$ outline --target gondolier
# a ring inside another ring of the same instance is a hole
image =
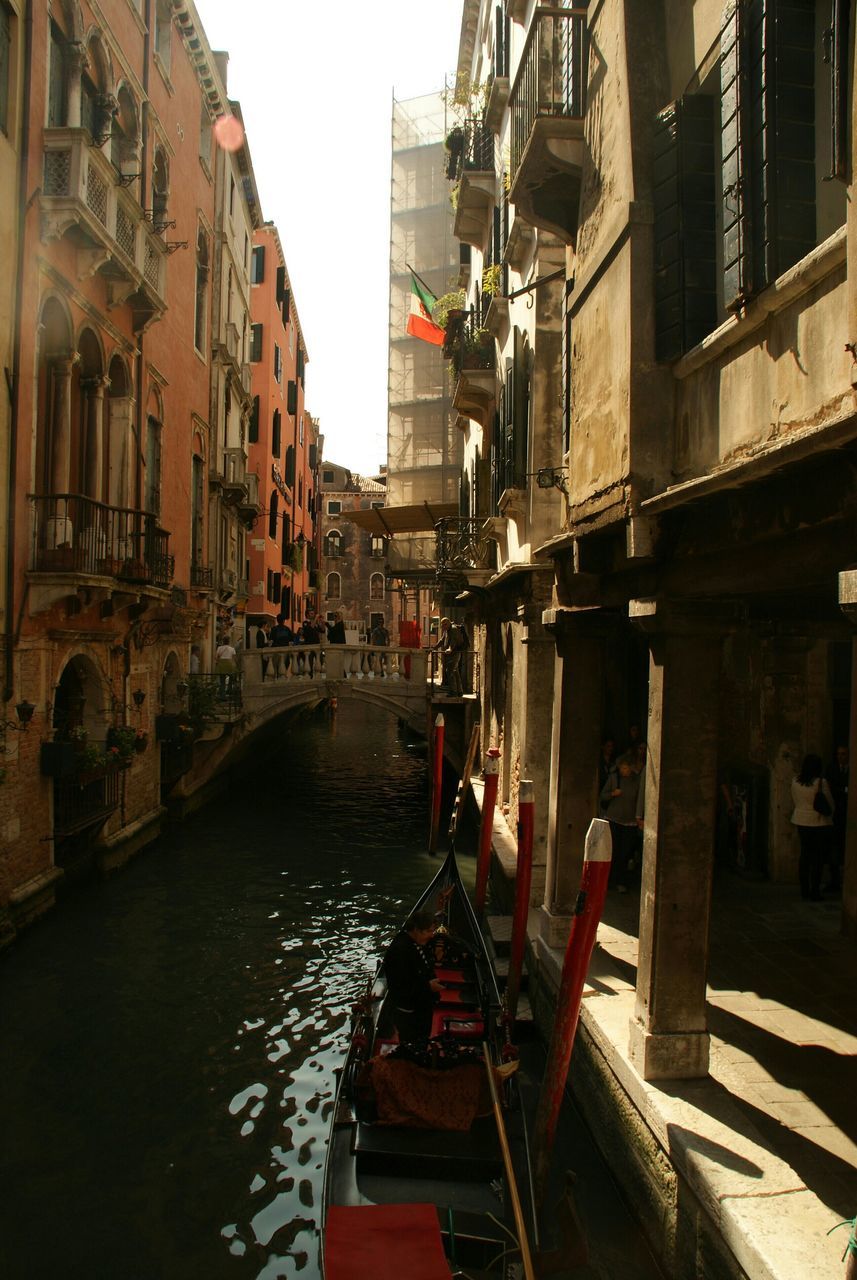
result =
[[[426,912],[416,912],[410,916],[394,939],[387,953],[384,964],[390,998],[392,1016],[401,1041],[426,1039],[430,1036],[433,1009],[443,985],[435,978],[434,969],[424,947],[435,933],[435,920]]]

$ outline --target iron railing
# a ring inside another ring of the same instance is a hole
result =
[[[458,182],[465,171],[472,171],[493,173],[495,166],[495,135],[482,118],[469,117],[463,126],[458,126],[450,132],[448,142],[447,177],[450,181]]]
[[[481,325],[481,318],[473,309],[450,313],[447,324],[443,352],[444,357],[451,360],[456,376],[460,375],[463,369],[495,369],[496,354],[493,336]]]
[[[436,539],[436,571],[439,578],[449,576],[458,577],[472,569],[486,569],[490,567],[490,553],[492,544],[483,532],[485,524],[484,518],[470,518],[454,517],[441,520],[435,527]]]
[[[238,672],[227,674],[204,673],[188,676],[188,718],[193,724],[202,725],[208,722],[219,722],[232,719],[240,713],[243,705],[242,684],[242,675]]]
[[[585,9],[536,8],[509,100],[512,127],[511,148],[511,176],[514,180],[536,119],[543,117],[581,118],[585,115],[588,54],[588,33]]]
[[[191,586],[200,589],[211,589],[213,586],[213,568],[196,562],[191,564],[190,573],[190,578]]]
[[[54,832],[57,837],[67,836],[104,821],[119,805],[119,769],[111,765],[102,765],[89,772],[65,778],[56,779],[54,785]]]
[[[169,533],[158,527],[156,515],[144,511],[112,507],[79,494],[30,496],[33,511],[31,561],[31,570],[38,572],[103,575],[163,587],[168,587],[174,575],[174,557],[169,554]]]

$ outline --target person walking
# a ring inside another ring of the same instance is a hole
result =
[[[832,839],[833,827],[834,800],[828,784],[823,775],[822,759],[816,754],[805,755],[799,772],[790,785],[794,807],[790,822],[797,828],[800,845],[799,864],[798,868],[801,896],[812,901],[819,901],[822,871]]]
[[[617,771],[611,774],[601,793],[601,802],[604,808],[604,816],[610,824],[613,847],[609,884],[616,887],[620,893],[627,893],[629,864],[635,853],[641,819],[640,796],[641,775],[635,771],[636,756],[629,752],[622,756],[617,763]]]
[[[237,654],[235,649],[228,637],[224,636],[216,650],[215,657],[215,672],[219,678],[219,692],[221,697],[225,698],[229,696],[237,668],[236,663]]]

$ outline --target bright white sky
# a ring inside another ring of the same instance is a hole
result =
[[[326,457],[362,473],[373,473],[386,459],[390,192],[392,102],[442,89],[445,75],[454,78],[464,0],[195,0],[212,48],[230,53],[228,95],[241,101],[264,217],[278,226],[309,355],[306,407],[321,420]]]

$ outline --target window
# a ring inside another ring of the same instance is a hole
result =
[[[271,451],[274,458],[279,459],[281,452],[281,413],[279,409],[275,409],[273,414],[272,425],[272,436]]]
[[[171,46],[172,32],[171,9],[169,0],[157,0],[155,16],[155,37],[154,41],[155,53],[160,60],[165,71],[169,73],[171,61]]]
[[[282,306],[283,302],[287,295],[286,282],[285,266],[280,265],[277,267],[276,282],[276,300],[278,305]],[[284,317],[284,324],[287,323],[287,313]]]
[[[295,481],[295,451],[294,446],[290,445],[286,448],[285,467],[285,483],[293,489]]]
[[[282,378],[282,353],[280,348],[275,342],[274,347],[274,375],[277,382],[281,384]]]
[[[302,445],[304,444],[304,418],[302,413],[299,420],[299,444]]]
[[[265,246],[254,246],[252,253],[251,278],[251,284],[258,284],[263,283],[265,274]]]
[[[64,127],[67,122],[67,103],[69,64],[69,56],[68,45],[64,35],[56,24],[51,22],[49,83],[48,92],[48,127]]]
[[[339,572],[332,572],[327,575],[326,586],[326,595],[328,599],[337,599],[341,598],[341,578]]]
[[[248,444],[258,443],[259,431],[260,396],[254,396],[248,426]]]
[[[8,132],[11,49],[11,13],[4,0],[0,0],[0,128],[4,133]]]
[[[203,560],[204,532],[204,476],[203,459],[195,453],[192,458],[192,487],[191,494],[192,498],[191,519],[191,564],[196,567],[201,567]]]
[[[211,159],[212,137],[212,124],[205,98],[201,103],[199,149],[199,158],[210,169]]]
[[[278,531],[277,529],[279,496],[276,490],[271,493],[269,505],[269,518],[268,535],[272,540],[276,540]]]
[[[327,515],[341,515],[342,505],[340,500],[328,500],[327,505]]]
[[[386,504],[382,501],[371,501],[371,509],[383,509]]]
[[[297,351],[296,370],[297,379],[303,384],[305,375],[305,355],[303,349],[299,346]]]
[[[339,530],[333,529],[328,532],[325,541],[325,555],[329,558],[338,558],[341,554],[342,536]]]
[[[295,381],[289,379],[287,390],[287,410],[290,415],[295,416],[297,412],[297,385]]]
[[[161,498],[161,441],[162,427],[158,419],[150,415],[147,419],[146,440],[144,510],[155,515],[160,514]]]
[[[196,271],[196,287],[194,329],[194,337],[195,347],[200,353],[204,353],[205,349],[207,326],[207,307],[209,268],[209,259],[208,242],[204,233],[201,228],[198,233],[197,244]]]
[[[233,174],[230,174],[229,205],[228,210],[230,218],[234,212],[235,181]]]
[[[323,483],[327,484],[331,484],[335,482],[335,472],[331,469],[323,469],[322,478]]]
[[[380,573],[372,573],[370,580],[370,600],[376,601],[384,599],[384,576]]]
[[[156,147],[152,171],[152,219],[154,228],[157,232],[165,229],[164,225],[168,217],[169,173],[167,159],[162,147]]]
[[[260,362],[262,359],[263,343],[263,324],[251,324],[250,362]]]
[[[370,539],[370,553],[372,557],[381,558],[384,556],[386,548],[386,541],[383,536],[377,535],[372,535]]]

